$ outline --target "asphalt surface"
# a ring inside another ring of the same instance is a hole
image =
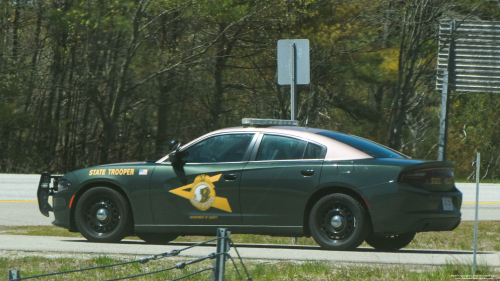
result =
[[[449,263],[471,263],[473,257],[472,252],[466,251],[414,250],[402,250],[394,253],[380,252],[370,248],[361,248],[354,251],[327,251],[314,246],[292,246],[235,244],[242,258],[257,259],[318,261],[332,261],[350,263],[385,264],[441,265]],[[37,237],[9,235],[2,235],[0,241],[0,249],[9,251],[50,252],[64,252],[96,254],[126,254],[144,256],[149,256],[183,248],[193,244],[189,243],[171,243],[167,245],[151,245],[140,241],[126,240],[119,243],[92,243],[80,238],[50,237]],[[479,252],[477,258],[478,264],[487,264],[492,267],[500,267],[500,252]],[[216,251],[215,245],[198,246],[182,252],[179,256],[190,257],[196,257],[205,256]],[[236,252],[232,248],[230,253],[233,257],[237,257]]]

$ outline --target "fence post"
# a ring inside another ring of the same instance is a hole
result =
[[[218,238],[216,247],[218,256],[216,257],[214,268],[212,272],[210,280],[213,281],[223,281],[225,273],[225,261],[227,260],[227,256],[222,253],[227,253],[230,247],[229,240],[229,235],[232,233],[225,228],[217,228],[217,238]]]
[[[17,279],[21,278],[20,273],[20,271],[18,270],[9,270],[9,279],[8,279],[9,281],[13,280],[17,280]]]

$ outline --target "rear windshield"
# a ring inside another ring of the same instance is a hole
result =
[[[348,145],[369,155],[375,158],[408,158],[407,156],[389,148],[368,140],[361,138],[349,135],[328,131],[318,132],[317,134],[325,136]]]

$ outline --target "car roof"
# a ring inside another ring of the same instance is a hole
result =
[[[204,139],[217,135],[231,133],[255,133],[276,134],[300,139],[325,146],[327,148],[327,152],[325,156],[325,160],[349,160],[373,158],[372,156],[341,142],[319,134],[321,132],[334,132],[332,131],[314,128],[287,126],[272,126],[268,127],[233,127],[216,130],[206,134],[184,145],[181,149],[184,149]],[[156,162],[164,162],[168,157],[166,156]],[[337,131],[333,133],[340,134]]]

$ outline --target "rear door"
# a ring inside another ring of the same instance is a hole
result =
[[[181,167],[174,168],[169,162],[158,166],[153,173],[151,181],[151,205],[155,225],[239,225],[241,221],[241,212],[239,198],[239,186],[241,178],[241,171],[250,156],[251,147],[255,141],[253,133],[242,133],[240,134],[225,134],[209,137],[187,148],[189,155],[185,160],[186,164]]]
[[[242,216],[242,224],[247,225],[292,226],[301,226],[303,222],[303,216],[306,203],[311,193],[317,189],[319,182],[324,157],[326,153],[326,148],[318,144],[288,136],[269,134],[259,136],[259,146],[255,148],[250,160],[243,170],[240,191],[240,197]]]

